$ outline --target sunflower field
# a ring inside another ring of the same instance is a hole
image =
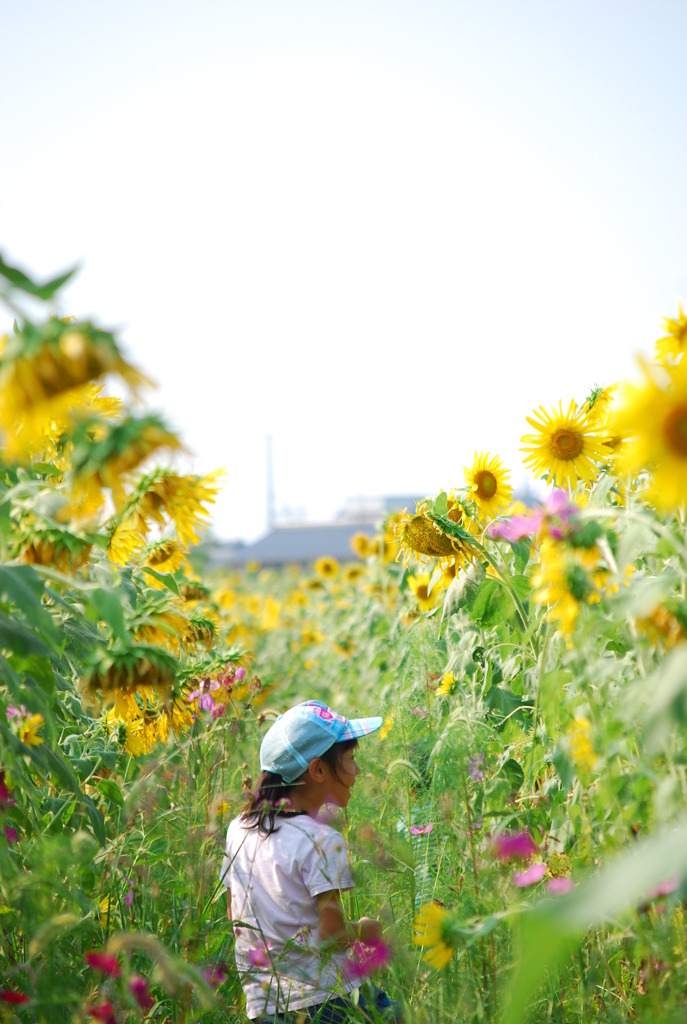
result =
[[[687,485],[687,322],[681,307],[640,365],[640,383],[613,383],[523,416],[522,455],[547,492],[534,508],[514,501],[509,472],[498,455],[478,450],[461,480],[380,523],[376,536],[356,536],[346,565],[325,556],[310,566],[213,568],[202,542],[222,475],[193,476],[174,467],[184,443],[144,402],[150,382],[126,357],[116,336],[96,324],[49,313],[68,275],[41,283],[0,259],[0,299],[16,321],[0,359],[0,1021],[41,1023],[242,1022],[245,1018],[219,871],[227,822],[239,812],[259,775],[258,747],[268,723],[291,704],[317,697],[348,716],[384,715],[384,726],[358,751],[363,770],[348,810],[335,820],[347,841],[356,880],[348,911],[383,919],[386,953],[369,966],[373,979],[401,1003],[407,1022],[682,1021],[687,997],[687,544],[684,503]]]

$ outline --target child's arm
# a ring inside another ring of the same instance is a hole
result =
[[[344,948],[356,941],[373,941],[381,938],[382,930],[381,922],[371,918],[363,917],[356,921],[347,921],[344,914],[338,889],[322,893],[315,898],[320,920],[320,930],[323,941],[327,941],[339,948]]]

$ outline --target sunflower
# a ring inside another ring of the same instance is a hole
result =
[[[663,318],[663,327],[667,334],[656,341],[656,360],[665,364],[679,360],[687,347],[687,317],[684,313],[681,304],[679,304],[677,319]]]
[[[426,612],[431,611],[437,606],[441,599],[441,590],[439,586],[431,587],[431,577],[430,573],[422,573],[417,575],[409,575],[407,578],[408,587],[415,596],[420,610]]]
[[[464,471],[470,494],[476,503],[480,517],[484,519],[496,517],[507,509],[512,497],[513,489],[508,483],[509,471],[503,467],[500,458],[496,456],[490,457],[489,453],[480,453],[476,452],[472,468],[465,467]]]
[[[174,522],[177,535],[181,544],[186,547],[198,542],[200,529],[206,528],[208,524],[206,505],[213,503],[220,489],[220,480],[223,475],[223,470],[216,470],[205,476],[175,474],[165,469],[158,469],[139,485],[140,498],[139,509],[144,518],[151,519],[161,526],[165,525],[166,517]]]
[[[314,569],[317,575],[323,579],[333,579],[339,574],[339,563],[335,558],[324,556],[316,560],[314,564]]]
[[[541,405],[538,414],[525,419],[538,433],[523,435],[521,439],[525,446],[520,450],[527,453],[523,461],[525,465],[529,465],[536,474],[547,474],[551,483],[575,489],[579,479],[590,485],[597,475],[597,464],[603,462],[607,456],[598,427],[591,424],[584,410],[578,410],[575,401],[571,400],[568,410],[564,414],[561,402],[548,413]]]
[[[145,565],[162,574],[174,573],[180,566],[184,560],[185,556],[184,550],[176,540],[168,538],[154,542],[146,548],[145,557]],[[156,587],[163,586],[158,581],[151,577],[146,582]]]
[[[625,444],[618,456],[618,471],[630,476],[647,469],[653,476],[647,490],[647,497],[660,509],[667,511],[683,505],[687,486],[687,362],[683,360],[674,366],[649,367],[644,361],[640,362],[645,378],[643,385],[626,385],[621,394],[620,403],[614,422],[617,430],[625,439]]]
[[[403,563],[407,567],[413,557],[420,561],[424,561],[428,558],[447,559],[454,554],[454,540],[447,535],[422,511],[413,515],[404,512],[395,522],[394,529],[399,542],[399,552],[402,556]]]
[[[107,549],[109,558],[115,565],[124,566],[135,560],[145,547],[147,535],[147,524],[137,512],[120,522],[110,531]]]
[[[379,541],[377,537],[362,532],[358,532],[351,538],[350,543],[351,548],[358,558],[364,560],[376,554],[379,547]]]
[[[450,943],[450,936],[446,934],[446,922],[449,914],[444,908],[435,903],[431,903],[421,906],[413,923],[414,934],[413,943],[418,946],[431,947],[428,952],[424,954],[423,959],[436,969],[440,969],[448,964],[453,954],[453,949]]]
[[[585,717],[576,717],[566,733],[569,742],[571,755],[575,766],[583,771],[591,771],[598,759],[591,742],[591,724]]]
[[[455,686],[455,678],[454,673],[452,670],[445,673],[442,677],[439,685],[435,691],[437,695],[445,696],[450,694],[453,690]]]

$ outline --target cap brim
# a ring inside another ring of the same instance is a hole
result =
[[[383,722],[383,717],[372,717],[368,718],[349,720],[341,736],[341,740],[352,739],[356,739],[374,732],[382,726]]]

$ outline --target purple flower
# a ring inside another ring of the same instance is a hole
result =
[[[216,691],[220,685],[217,681],[209,678],[204,678],[201,683],[200,686],[189,695],[188,699],[189,703],[199,699],[199,706],[201,706],[200,699],[203,694],[208,694],[212,691]],[[214,701],[212,703],[214,707]]]
[[[205,711],[213,711],[216,705],[214,699],[210,693],[201,693],[198,699],[198,708]]]
[[[18,842],[19,838],[19,835],[17,830],[6,825],[4,829],[7,843],[10,845]]]
[[[133,900],[133,890],[135,887],[135,883],[130,879],[126,879],[129,888],[123,899],[124,904],[129,908],[132,906]]]
[[[409,832],[414,835],[419,835],[428,834],[432,832],[433,828],[433,823],[430,823],[425,826],[410,826]]]
[[[484,776],[484,772],[482,767],[484,760],[484,753],[480,753],[469,760],[468,767],[468,774],[473,781],[480,782]]]
[[[522,872],[514,874],[512,878],[512,883],[518,887],[526,887],[537,883],[543,879],[547,872],[547,866],[542,862],[536,862]]]
[[[271,963],[269,953],[270,947],[269,943],[265,944],[259,941],[254,947],[250,949],[248,955],[252,966],[258,968],[269,968]]]
[[[235,677],[236,682],[240,682],[244,679],[246,674],[246,669],[242,666],[240,666],[236,669],[234,679]]]
[[[499,860],[508,861],[515,858],[528,861],[539,849],[527,830],[516,833],[501,833],[493,837],[492,844],[493,852]]]
[[[384,966],[390,959],[390,947],[380,939],[363,942],[357,940],[352,947],[350,954],[345,966],[346,973],[352,978],[364,978],[374,971]]]
[[[212,717],[216,719],[223,717],[226,712],[227,707],[227,703],[221,703],[212,708],[211,711]]]
[[[554,877],[547,880],[545,887],[547,891],[555,895],[561,895],[570,892],[573,888],[574,884],[571,878],[565,877]]]
[[[26,717],[28,713],[26,708],[23,704],[18,708],[12,705],[8,705],[6,713],[7,719],[8,721],[17,718]]]
[[[16,801],[12,798],[11,793],[6,783],[4,770],[0,770],[0,808],[7,809],[13,806]]]
[[[224,964],[217,964],[209,967],[203,971],[203,975],[210,985],[214,988],[219,986],[225,980],[228,972]]]

